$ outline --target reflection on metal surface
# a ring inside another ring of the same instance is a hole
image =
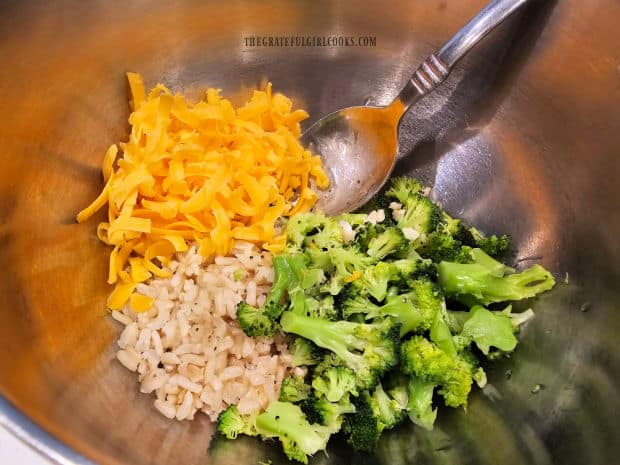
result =
[[[108,145],[126,137],[128,110],[124,71],[140,71],[151,85],[159,80],[190,94],[205,86],[221,87],[224,94],[239,96],[265,78],[309,109],[312,119],[376,95],[376,105],[389,103],[410,77],[416,65],[484,4],[484,0],[425,1],[363,2],[196,2],[189,0],[126,3],[26,0],[5,5],[0,20],[0,99],[5,110],[0,130],[0,301],[0,395],[20,412],[0,401],[3,420],[68,463],[82,463],[78,456],[51,440],[35,423],[82,455],[101,465],[247,464],[269,459],[275,464],[286,463],[275,446],[248,438],[238,443],[209,442],[213,428],[203,417],[191,423],[170,422],[153,411],[149,396],[139,394],[133,377],[113,361],[113,341],[120,328],[105,315],[106,248],[95,239],[94,224],[75,225],[71,218],[101,189],[100,160]],[[508,232],[561,278],[568,272],[571,280],[536,302],[537,315],[522,332],[523,342],[515,356],[497,363],[488,378],[503,398],[494,402],[481,394],[474,395],[467,413],[440,411],[437,429],[430,433],[407,427],[387,434],[374,457],[361,457],[338,442],[312,460],[317,464],[517,464],[610,465],[620,454],[616,412],[620,410],[616,386],[620,377],[619,247],[620,221],[620,186],[614,174],[620,172],[620,95],[618,84],[620,3],[613,1],[564,0],[535,2],[463,59],[444,84],[412,109],[401,122],[400,157],[394,172],[416,174],[435,186],[435,195],[451,212],[460,212],[490,232]],[[329,35],[335,30],[354,35],[377,35],[377,48],[342,48],[333,56],[326,48],[270,49],[247,52],[239,44],[246,33]],[[534,396],[530,391],[537,382],[547,387]]]

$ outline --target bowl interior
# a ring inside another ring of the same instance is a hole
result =
[[[107,465],[258,463],[259,459],[286,462],[276,446],[251,439],[210,442],[213,426],[202,416],[191,422],[169,422],[153,410],[151,397],[138,393],[135,378],[114,360],[114,344],[120,328],[105,312],[108,249],[95,238],[95,226],[102,216],[78,226],[73,217],[101,190],[100,162],[107,146],[127,138],[128,93],[124,72],[141,72],[150,86],[160,82],[195,98],[206,86],[219,87],[238,104],[266,79],[312,114],[308,124],[328,112],[351,104],[385,104],[396,95],[417,65],[484,5],[482,1],[329,2],[245,1],[81,2],[67,0],[55,2],[10,2],[0,20],[0,97],[4,110],[0,134],[0,298],[0,394],[41,427],[96,463]],[[540,263],[552,270],[560,283],[555,290],[532,303],[538,314],[522,333],[522,343],[513,357],[494,364],[489,371],[489,387],[473,395],[467,412],[442,410],[434,432],[407,427],[386,434],[374,456],[355,455],[337,440],[326,455],[317,454],[312,463],[453,464],[613,464],[620,453],[616,414],[620,409],[615,383],[620,375],[618,236],[620,121],[618,1],[534,2],[482,42],[457,68],[446,84],[411,110],[401,125],[399,174],[414,174],[434,187],[433,196],[450,211],[491,233],[508,232],[514,237],[516,266]],[[328,36],[377,37],[374,47],[249,47],[244,38],[256,36]]]

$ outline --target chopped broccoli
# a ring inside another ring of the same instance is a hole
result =
[[[347,367],[341,366],[330,366],[324,367],[319,366],[315,370],[312,382],[312,386],[316,392],[323,396],[330,402],[339,402],[341,399],[349,394],[356,396],[358,395],[357,386],[357,379],[354,371]]]
[[[295,403],[308,398],[311,393],[311,385],[306,384],[303,376],[293,376],[284,378],[281,385],[279,400],[283,402],[290,402]]]
[[[516,272],[516,270],[500,262],[493,258],[481,249],[475,248],[470,250],[470,256],[473,262],[483,266],[489,270],[493,275],[499,277]]]
[[[433,231],[442,220],[442,212],[440,208],[429,199],[420,193],[422,189],[419,183],[411,178],[397,178],[392,181],[390,188],[386,192],[387,197],[395,199],[402,204],[405,210],[405,214],[397,223],[400,228],[411,228],[421,234],[428,234]]]
[[[486,236],[474,227],[470,227],[468,231],[471,235],[474,245],[493,257],[497,257],[505,253],[510,248],[510,236],[506,235],[499,236],[495,235]]]
[[[344,244],[341,225],[338,222],[331,218],[326,220],[318,232],[314,234],[306,236],[304,240],[304,245],[307,247],[316,247],[323,250],[331,248],[340,247]]]
[[[325,449],[329,438],[332,433],[329,428],[323,425],[309,423],[300,407],[288,402],[272,401],[264,412],[256,417],[256,429],[262,438],[279,438],[287,458],[308,464],[308,456]]]
[[[386,225],[381,223],[376,224],[367,222],[361,226],[357,232],[354,242],[359,248],[361,251],[366,252],[368,249],[370,242],[386,230]]]
[[[396,267],[400,275],[401,280],[408,286],[413,282],[421,278],[436,279],[436,270],[434,265],[430,259],[422,259],[420,256],[416,257],[396,260],[390,263]]]
[[[517,340],[514,334],[515,329],[511,320],[510,316],[504,313],[490,311],[483,307],[478,305],[471,308],[469,313],[470,315],[463,325],[462,335],[475,342],[479,349],[486,355],[489,353],[490,347],[494,347],[504,352],[510,352],[514,350],[517,344]]]
[[[293,333],[311,340],[318,346],[329,350],[338,356],[344,364],[355,371],[360,389],[372,387],[382,374],[394,366],[397,362],[400,325],[390,318],[372,323],[359,323],[344,321],[336,322],[299,315],[291,312],[284,312],[280,321],[283,330],[288,333]]]
[[[463,406],[467,405],[467,398],[471,389],[472,379],[472,367],[468,361],[459,356],[451,356],[442,350],[436,345],[421,336],[414,336],[401,345],[401,362],[403,372],[424,382],[434,383],[440,386],[439,392],[444,398],[446,405],[453,407]]]
[[[350,246],[346,248],[336,248],[328,250],[328,254],[333,265],[336,269],[336,273],[341,277],[346,278],[351,276],[355,272],[360,272],[367,267],[375,263],[377,260],[362,253],[355,246]]]
[[[388,316],[392,316],[401,324],[400,335],[403,336],[412,331],[421,331],[429,329],[437,312],[441,307],[443,300],[437,288],[432,282],[425,280],[416,280],[410,285],[411,290],[406,293],[388,297],[384,305],[377,305],[361,295],[352,295],[342,303],[342,310],[343,316],[348,317],[357,313],[364,314],[366,319],[382,318]]]
[[[425,188],[415,179],[410,177],[396,177],[391,179],[389,188],[385,193],[385,197],[395,199],[399,202],[404,205],[411,195],[422,194]]]
[[[464,230],[463,222],[459,219],[454,218],[444,211],[442,214],[442,219],[443,229],[448,233],[456,238],[460,237]]]
[[[378,301],[384,300],[387,295],[388,286],[390,282],[395,282],[401,280],[401,275],[398,268],[389,262],[380,262],[375,265],[367,268],[362,271],[360,277],[351,283],[354,293],[358,291],[364,295],[368,294]],[[346,299],[340,298],[341,301]]]
[[[365,401],[369,403],[374,416],[377,421],[379,433],[386,429],[390,429],[397,425],[404,420],[407,414],[407,401],[402,402],[402,397],[393,397],[384,390],[382,384],[378,383],[371,393],[365,391],[361,394]]]
[[[532,309],[528,309],[522,312],[518,313],[512,313],[512,305],[508,305],[501,313],[505,314],[510,317],[514,330],[518,331],[523,324],[532,319],[535,315]]]
[[[256,423],[256,415],[241,415],[238,411],[236,405],[231,405],[220,413],[217,420],[217,431],[229,439],[235,439],[240,434],[251,436],[257,436]]]
[[[388,256],[400,254],[402,251],[407,249],[408,245],[407,240],[400,229],[396,227],[389,227],[369,241],[367,251],[368,255],[378,260],[381,260]]]
[[[433,262],[438,263],[442,261],[449,261],[461,263],[469,263],[473,260],[470,254],[471,248],[463,245],[460,241],[453,236],[445,224],[440,224],[435,231],[431,232],[424,243],[419,249],[419,252],[422,257],[431,259]]]
[[[555,283],[553,276],[540,265],[535,265],[519,273],[506,273],[505,266],[501,276],[478,259],[473,263],[464,264],[451,262],[441,262],[438,266],[438,280],[440,285],[447,294],[467,305],[481,304],[485,305],[495,302],[518,300],[532,297],[553,287]]]
[[[240,327],[244,332],[247,335],[251,337],[260,337],[273,336],[278,329],[278,324],[270,318],[262,311],[251,306],[245,302],[241,302],[237,305],[236,314],[236,319]]]
[[[297,336],[289,347],[292,357],[292,364],[294,367],[307,365],[308,366],[318,364],[322,356],[321,351],[316,345],[306,339]]]
[[[331,295],[317,298],[306,295],[303,290],[296,290],[291,296],[290,311],[312,317],[329,319],[334,321],[340,319],[338,310],[334,307],[334,297]]]
[[[324,226],[328,220],[323,214],[310,212],[296,215],[287,222],[286,230],[287,240],[286,252],[300,252],[303,246],[306,236],[312,233],[318,232],[322,226]]]
[[[246,270],[240,268],[240,269],[235,270],[232,275],[234,281],[240,281],[244,279],[247,275],[247,274]]]
[[[307,259],[302,253],[274,256],[273,261],[275,280],[263,306],[257,310],[242,301],[237,307],[237,320],[241,328],[247,335],[252,337],[269,336],[273,335],[277,329],[277,319],[286,308],[286,296],[289,289],[299,285],[299,279],[307,269]]]
[[[303,252],[309,260],[309,266],[323,270],[327,274],[333,273],[334,268],[332,264],[331,259],[328,253],[317,247],[310,247]]]
[[[445,308],[445,304],[443,302],[440,308],[435,314],[434,319],[431,325],[429,334],[430,340],[438,346],[442,350],[449,355],[453,357],[457,355],[457,349],[454,342],[449,323],[449,317]]]
[[[334,298],[332,295],[328,295],[319,299],[316,309],[313,306],[311,309],[311,316],[318,318],[323,318],[335,321],[340,319],[340,314],[334,303]]]
[[[327,399],[321,396],[313,396],[303,402],[301,406],[309,421],[327,426],[330,431],[334,433],[340,431],[345,414],[350,414],[355,412],[356,408],[350,400],[350,396],[346,395],[337,402],[331,402]]]
[[[474,372],[472,376],[474,381],[475,381],[479,388],[484,388],[487,384],[487,377],[486,373],[482,367],[478,367]]]
[[[342,430],[347,436],[347,442],[356,450],[367,452],[373,452],[381,435],[378,423],[369,403],[360,397],[352,400],[355,407],[355,414],[345,416],[342,426]]]
[[[333,275],[329,280],[320,287],[320,292],[329,294],[333,296],[337,296],[344,288],[346,284],[345,280],[342,276],[338,275]]]
[[[437,409],[433,409],[432,400],[434,390],[436,386],[434,382],[430,381],[424,381],[412,375],[409,380],[408,389],[408,402],[407,409],[410,420],[415,424],[427,430],[432,430],[435,421],[437,416]]]

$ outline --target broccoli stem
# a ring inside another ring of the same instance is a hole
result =
[[[427,430],[432,430],[437,414],[437,410],[432,408],[432,400],[435,387],[435,383],[421,380],[413,376],[409,379],[409,389],[408,414],[411,421],[415,424]]]
[[[479,304],[486,305],[496,302],[519,300],[533,297],[540,293],[551,289],[555,283],[553,276],[540,265],[535,265],[521,272],[500,277],[496,276],[486,267],[478,263],[463,264],[450,262],[442,262],[437,266],[439,283],[446,293],[467,305]]]
[[[363,350],[364,346],[364,341],[352,335],[352,334],[360,324],[346,321],[330,322],[321,319],[311,318],[288,312],[286,312],[282,315],[281,322],[282,327],[285,332],[297,334],[313,341],[316,345],[330,350],[342,359],[346,361],[352,357],[360,357],[351,353],[351,349],[358,350]]]
[[[278,437],[282,443],[285,452],[289,458],[307,463],[307,456],[325,448],[330,435],[329,429],[324,426],[309,423],[299,406],[287,402],[275,401],[270,403],[266,411],[256,418],[256,427],[258,432],[263,438]]]

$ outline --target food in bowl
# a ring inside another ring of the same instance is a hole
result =
[[[192,419],[199,410],[207,414],[223,436],[233,440],[240,434],[279,439],[288,458],[307,463],[308,457],[325,448],[330,437],[341,431],[355,449],[372,452],[382,433],[408,419],[423,428],[432,428],[437,416],[436,404],[465,408],[473,384],[483,387],[487,380],[479,359],[500,357],[516,349],[518,328],[534,315],[530,309],[514,314],[510,302],[531,298],[554,287],[554,277],[538,264],[520,272],[499,261],[509,248],[508,236],[488,236],[450,215],[430,199],[430,190],[411,178],[396,178],[362,210],[333,217],[310,211],[328,179],[318,158],[299,144],[300,122],[308,113],[292,109],[291,100],[267,87],[237,110],[214,89],[207,90],[205,99],[193,105],[159,84],[147,96],[140,76],[129,73],[133,109],[129,142],[120,145],[123,155],[113,145],[104,156],[102,194],[77,217],[82,222],[107,204],[109,220],[97,226],[98,237],[111,246],[109,283],[116,285],[107,302],[114,318],[126,326],[118,339],[120,364],[138,373],[141,392],[155,394],[154,407],[167,418]]]

